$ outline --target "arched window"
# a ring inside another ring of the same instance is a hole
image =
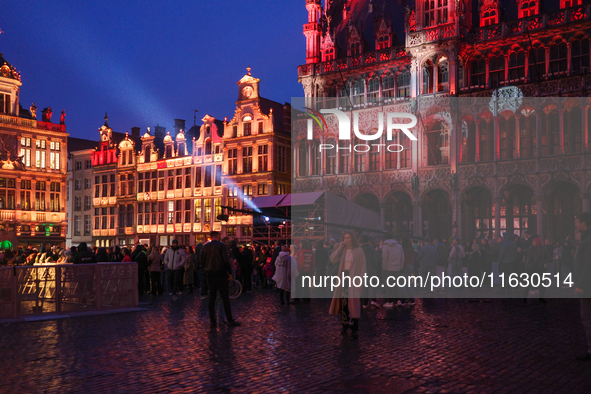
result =
[[[374,104],[378,102],[379,92],[379,76],[375,76],[369,80],[368,83],[367,102],[370,104]]]
[[[325,50],[324,57],[324,61],[331,61],[335,59],[335,49],[334,47],[330,47],[326,49]]]
[[[427,165],[436,165],[447,164],[449,160],[449,132],[447,126],[443,120],[435,123],[428,129],[426,141]]]
[[[151,147],[149,145],[145,147],[144,154],[144,162],[146,163],[150,161],[151,155]]]
[[[557,73],[560,74],[567,71],[567,48],[566,43],[562,42],[560,43],[556,43],[550,46],[550,57],[549,72],[553,74]]]
[[[434,69],[433,64],[431,60],[429,60],[424,63],[423,68],[422,77],[423,75],[423,88],[422,93],[425,94],[433,93],[433,73]]]
[[[589,40],[586,38],[573,41],[571,49],[571,65],[572,73],[576,74],[589,72],[590,59],[589,54]]]
[[[497,15],[498,17],[497,11],[494,9],[490,9],[482,13],[481,18],[481,27],[493,25],[497,24],[498,22]]]
[[[307,172],[308,165],[307,160],[308,162],[308,146],[306,141],[302,141],[299,145],[298,150],[298,168],[299,172],[298,175],[301,176],[308,176],[308,170]]]
[[[505,78],[505,58],[502,54],[497,56],[493,56],[490,60],[489,65],[490,83],[490,87],[494,89],[500,87],[503,82],[504,82]]]
[[[527,77],[534,82],[538,82],[543,80],[546,73],[546,63],[545,48],[538,46],[537,48],[533,48],[529,53],[528,70],[529,76]]]
[[[398,74],[397,83],[398,84],[397,91],[397,97],[404,98],[410,97],[410,82],[411,76],[410,71],[406,70],[404,71],[403,71]]]
[[[523,109],[519,120],[520,158],[531,158],[535,157],[536,147],[536,117],[534,111],[530,109]]]
[[[325,170],[327,175],[335,174],[336,170],[336,147],[337,149],[336,143],[334,139],[330,139],[326,142],[328,146],[332,146],[333,148],[323,150],[325,157],[326,162],[325,163]]]
[[[393,74],[386,74],[382,79],[382,97],[385,98],[390,98],[395,97],[395,78]]]
[[[475,161],[475,155],[476,143],[475,139],[476,135],[476,123],[473,121],[462,121],[462,156],[461,163],[471,163]]]
[[[437,91],[440,92],[448,90],[449,86],[448,60],[444,60],[439,62],[437,72],[438,70],[437,85]]]
[[[582,3],[582,0],[561,0],[561,8],[568,8],[583,4]]]
[[[525,56],[523,50],[518,52],[514,52],[510,54],[509,59],[509,81],[516,81],[522,78],[524,78],[525,74]]]
[[[205,143],[205,155],[211,155],[212,151],[212,144],[211,139],[207,139]]]
[[[379,32],[382,33],[378,36],[378,40],[377,50],[380,50],[385,49],[390,47],[389,39],[389,35],[385,32]]]
[[[486,66],[485,59],[481,57],[473,60],[470,65],[470,87],[484,87],[486,84]]]
[[[311,161],[312,166],[311,170],[311,174],[309,175],[313,175],[315,176],[320,175],[321,167],[321,159],[320,144],[318,140],[314,140],[312,143],[311,156],[312,154]]]
[[[173,157],[172,151],[172,147],[171,145],[167,145],[165,151],[166,155],[165,153],[166,158],[170,158]]]
[[[344,83],[341,87],[339,91],[339,107],[344,108],[349,108],[350,106],[350,98],[349,96],[350,92],[349,87],[347,83]]]
[[[393,133],[393,137],[392,141],[388,141],[385,148],[385,169],[397,169],[398,153],[400,147],[394,145],[398,143],[398,132]],[[390,149],[387,148],[390,147]]]
[[[353,39],[350,44],[350,56],[356,56],[361,54],[361,44],[360,40],[356,38],[357,39]]]
[[[519,8],[519,18],[524,18],[536,15],[537,14],[537,10],[538,0],[522,0],[521,4]]]

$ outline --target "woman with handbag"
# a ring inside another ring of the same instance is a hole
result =
[[[337,314],[341,316],[341,321],[342,325],[341,334],[346,336],[348,328],[352,328],[351,339],[358,339],[358,323],[361,313],[361,297],[362,287],[356,287],[353,283],[353,278],[362,276],[367,273],[365,255],[356,238],[354,233],[350,232],[345,232],[343,241],[334,252],[330,255],[330,262],[339,264],[338,273],[339,277],[347,276],[351,278],[351,285],[349,288],[349,283],[343,283],[335,289],[329,312],[331,314]]]

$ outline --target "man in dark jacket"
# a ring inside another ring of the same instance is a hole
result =
[[[213,330],[217,327],[215,311],[215,303],[218,290],[222,299],[227,320],[228,326],[240,326],[241,324],[233,319],[232,314],[229,297],[228,279],[232,280],[228,252],[226,245],[220,241],[220,233],[213,230],[210,234],[211,241],[204,245],[202,250],[200,259],[203,264],[209,292],[209,300],[208,304],[210,319],[210,325]]]
[[[141,297],[146,289],[146,278],[149,274],[148,270],[149,266],[147,257],[147,253],[143,245],[138,244],[133,252],[131,257],[133,262],[137,262],[138,268],[138,292]]]
[[[81,242],[78,247],[78,251],[75,256],[74,259],[73,263],[76,264],[82,264],[97,263],[96,257],[94,253],[88,249],[87,245],[85,242]]]
[[[201,299],[207,298],[207,284],[205,274],[203,261],[201,258],[201,253],[204,245],[200,242],[195,246],[195,253],[197,273],[200,289],[200,295]]]
[[[575,220],[575,225],[577,229],[581,234],[581,243],[574,256],[574,275],[573,279],[576,287],[575,294],[585,297],[591,297],[591,213],[586,212],[577,216]],[[583,361],[591,361],[591,298],[581,298],[581,319],[586,333],[588,349],[584,355],[576,358]]]

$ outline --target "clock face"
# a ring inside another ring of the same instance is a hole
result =
[[[242,91],[243,97],[248,98],[252,95],[253,91],[252,87],[248,86],[246,86]]]

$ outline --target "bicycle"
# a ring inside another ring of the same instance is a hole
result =
[[[241,283],[237,280],[233,280],[229,282],[229,298],[231,299],[235,299],[239,297],[241,295],[242,291],[242,287]]]

